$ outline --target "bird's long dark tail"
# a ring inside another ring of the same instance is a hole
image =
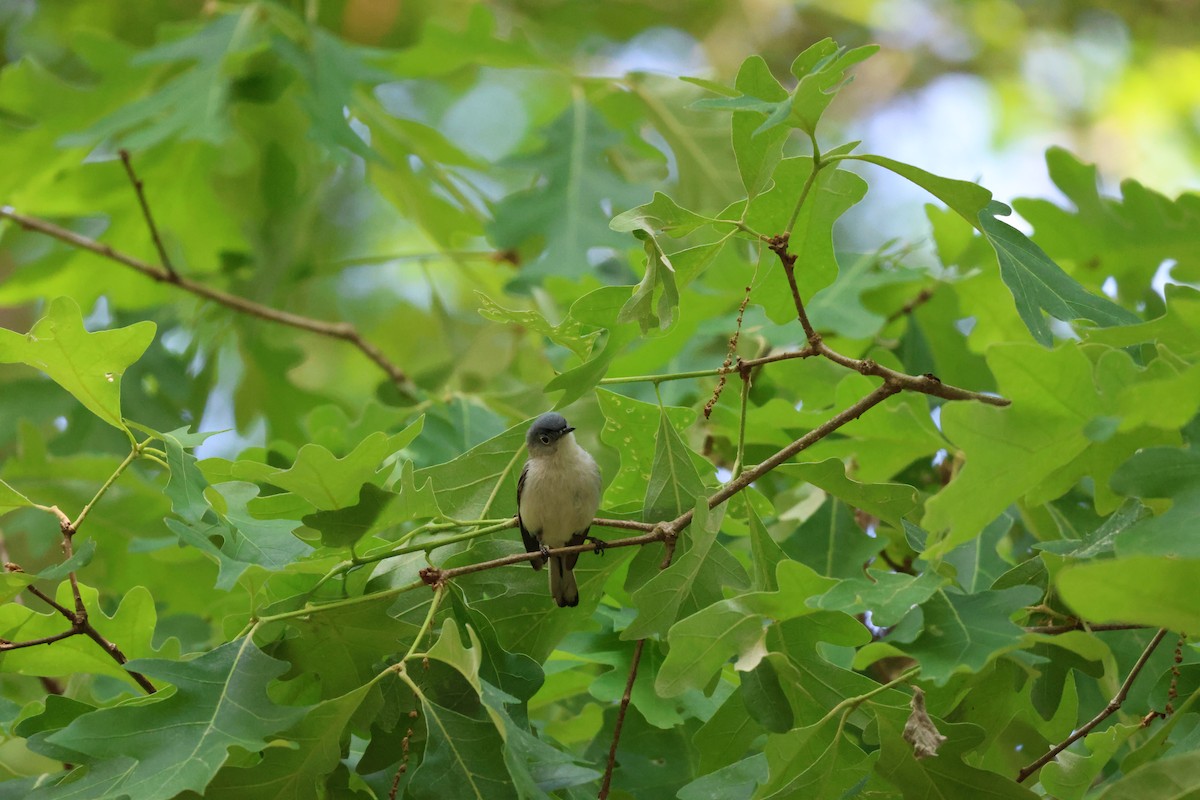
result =
[[[579,604],[579,593],[573,570],[567,563],[567,558],[558,556],[551,556],[549,560],[549,581],[550,593],[560,607],[573,607]]]

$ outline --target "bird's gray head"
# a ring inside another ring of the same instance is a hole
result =
[[[536,418],[528,430],[526,438],[527,445],[531,455],[549,454],[555,452],[559,441],[570,434],[574,430],[562,415],[555,412],[548,412]]]

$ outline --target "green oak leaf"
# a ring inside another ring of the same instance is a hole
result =
[[[715,770],[734,763],[748,751],[754,741],[766,732],[750,715],[739,688],[732,693],[692,736],[692,743],[702,763]]]
[[[1132,179],[1122,180],[1120,199],[1101,196],[1096,166],[1085,163],[1061,147],[1050,147],[1045,154],[1050,178],[1074,208],[1062,208],[1047,199],[1018,199],[1012,205],[1034,228],[1034,239],[1054,260],[1075,266],[1075,275],[1095,275],[1094,284],[1109,275],[1115,278],[1120,299],[1137,302],[1158,266],[1168,259],[1176,261],[1171,275],[1178,280],[1193,281],[1200,276],[1200,208],[1186,195],[1173,201]]]
[[[570,308],[570,316],[587,325],[607,328],[607,338],[602,349],[577,366],[563,371],[545,385],[545,392],[564,391],[555,403],[555,408],[566,407],[591,391],[606,374],[611,363],[631,343],[637,339],[639,329],[631,323],[620,323],[617,318],[630,300],[628,287],[606,286],[592,291],[575,301]]]
[[[881,752],[875,767],[877,774],[902,791],[904,798],[943,798],[947,800],[1034,800],[1039,796],[1006,776],[970,764],[964,758],[979,745],[984,736],[983,730],[975,724],[949,724],[935,719],[938,730],[948,738],[934,758],[915,759],[912,746],[902,736],[909,709],[876,706]]]
[[[317,512],[303,517],[302,521],[308,527],[320,532],[322,545],[329,547],[353,547],[373,526],[397,495],[366,482],[360,489],[359,502],[355,505],[333,510]]]
[[[780,800],[797,797],[843,797],[867,775],[873,762],[863,750],[846,735],[841,726],[831,720],[824,721],[782,734],[770,736],[764,748],[769,767],[769,778],[759,786],[753,797],[764,800]]]
[[[599,388],[596,392],[596,398],[605,422],[600,434],[600,441],[618,451],[620,458],[620,468],[608,484],[605,494],[604,508],[643,512],[647,489],[658,452],[656,441],[663,414],[667,416],[676,432],[686,430],[695,419],[695,412],[688,408],[664,407]]]
[[[788,136],[788,129],[780,127],[757,133],[766,118],[765,114],[753,110],[735,111],[731,121],[732,143],[740,174],[749,200],[768,188],[773,178],[773,174],[782,157],[784,143]],[[762,57],[755,55],[748,58],[742,63],[735,81],[735,89],[745,95],[760,97],[771,103],[778,103],[787,99],[788,93],[773,76],[769,67]]]
[[[1160,798],[1164,800],[1190,800],[1200,794],[1200,751],[1194,751],[1176,754],[1144,765],[1118,780],[1100,794],[1096,800],[1143,800],[1147,798]]]
[[[876,570],[868,570],[866,578],[853,578],[843,580],[819,598],[815,598],[809,603],[817,607],[854,614],[870,611],[872,625],[887,627],[897,624],[912,607],[926,602],[944,583],[945,579],[933,572],[923,572],[917,576]]]
[[[668,569],[662,570],[634,592],[632,599],[639,616],[621,634],[621,639],[664,638],[668,630],[676,621],[681,607],[687,598],[706,581],[701,574],[707,566],[712,572],[718,560],[708,558],[716,539],[724,513],[723,507],[709,511],[706,497],[702,493],[695,502],[693,519],[687,530],[685,551],[677,555]]]
[[[992,201],[979,214],[979,227],[995,249],[999,262],[1002,279],[1013,294],[1019,315],[1036,340],[1048,348],[1054,341],[1043,312],[1065,321],[1087,319],[1102,327],[1119,326],[1140,323],[1140,318],[1104,297],[1089,292],[1068,275],[1040,248],[1019,231],[997,218],[1008,215],[1012,211],[1002,203]]]
[[[673,323],[679,302],[679,291],[675,269],[666,253],[661,250],[658,242],[651,236],[643,235],[646,255],[644,276],[618,315],[618,323],[637,322],[643,334],[655,327],[665,330]],[[655,294],[659,297],[655,303]]]
[[[132,660],[128,667],[158,681],[175,685],[175,692],[162,698],[98,710],[82,715],[46,740],[85,755],[92,769],[103,768],[107,762],[119,761],[121,772],[96,800],[133,795],[144,800],[167,800],[186,790],[201,793],[226,761],[232,746],[258,752],[271,738],[303,717],[304,709],[276,706],[267,695],[267,684],[286,670],[286,665],[263,654],[247,637],[224,644],[192,661],[180,662],[157,659]],[[136,752],[136,761],[125,755]]]
[[[1057,574],[1055,583],[1063,599],[1081,618],[1098,623],[1112,622],[1133,623],[1179,631],[1200,630],[1200,610],[1193,600],[1195,587],[1200,584],[1200,558],[1172,558],[1138,555],[1068,566]]]
[[[901,484],[872,484],[855,481],[847,476],[845,466],[839,459],[827,459],[818,463],[788,464],[785,469],[787,473],[796,475],[799,479],[819,487],[851,507],[865,511],[899,528],[903,517],[917,508],[917,492],[913,487]]]
[[[681,800],[711,800],[731,796],[751,796],[756,786],[766,781],[768,773],[766,755],[759,753],[719,768],[696,779],[681,788],[675,796]]]
[[[0,327],[0,363],[23,363],[40,370],[69,392],[90,411],[109,424],[122,430],[127,430],[121,414],[120,392],[121,378],[127,368],[139,359],[153,340],[156,327],[153,322],[140,322],[124,328],[90,333],[84,328],[80,309],[73,299],[61,296],[51,302],[47,313],[25,336]]]
[[[1095,782],[1100,773],[1116,752],[1141,727],[1133,723],[1123,724],[1119,723],[1105,729],[1088,734],[1083,741],[1089,754],[1085,755],[1069,749],[1060,753],[1038,773],[1038,778],[1043,787],[1055,797],[1061,800],[1082,800]]]
[[[405,461],[401,467],[400,474],[392,488],[397,494],[385,507],[378,522],[378,527],[383,528],[411,520],[436,518],[442,515],[431,478],[427,477],[420,487],[416,485],[414,468],[412,461]]]
[[[1012,407],[1000,408],[977,403],[952,403],[942,408],[941,421],[944,434],[965,452],[967,464],[953,481],[927,502],[922,526],[934,534],[945,533],[935,542],[929,542],[925,556],[941,555],[973,537],[1015,501],[1040,484],[1049,475],[1084,452],[1090,442],[1083,431],[1091,420],[1105,411],[1095,388],[1092,365],[1080,349],[1068,344],[1050,352],[1030,344],[994,345],[988,352],[988,364],[996,376],[1002,393],[1013,401]]]
[[[810,567],[820,574],[832,578],[852,578],[862,574],[863,565],[875,557],[886,544],[885,539],[868,535],[856,521],[853,509],[831,495],[796,531],[781,542],[781,549],[791,558]]]
[[[1171,507],[1164,512],[1138,520],[1114,536],[1117,556],[1144,555],[1193,558],[1200,558],[1200,544],[1196,536],[1196,526],[1200,518],[1200,455],[1197,451],[1167,448],[1150,448],[1136,453],[1112,475],[1111,485],[1119,493],[1131,497],[1172,499]]]
[[[1193,287],[1177,284],[1168,284],[1165,288],[1166,312],[1161,316],[1144,323],[1117,328],[1097,328],[1086,332],[1084,340],[1120,348],[1146,342],[1156,342],[1189,363],[1200,361],[1200,291]]]
[[[204,791],[206,796],[226,798],[230,800],[258,800],[269,797],[279,800],[318,800],[326,796],[325,779],[340,763],[343,753],[342,739],[348,737],[346,729],[352,717],[375,685],[368,683],[344,695],[324,701],[312,707],[298,723],[278,735],[295,746],[271,746],[263,752],[262,759],[251,767],[223,767]]]
[[[833,583],[798,562],[785,561],[779,565],[778,578],[779,591],[773,592],[751,592],[713,604],[674,624],[668,634],[670,649],[655,679],[655,689],[662,697],[674,697],[688,690],[703,688],[716,671],[731,658],[749,652],[763,637],[765,624],[769,620],[781,621],[816,612],[804,605],[807,598],[825,591]]]
[[[1009,207],[994,200],[988,190],[971,183],[937,176],[915,167],[881,156],[857,155],[852,158],[883,166],[922,187],[941,200],[983,234],[997,254],[1002,279],[1013,295],[1020,318],[1037,341],[1048,348],[1054,341],[1042,311],[1064,321],[1087,319],[1102,327],[1132,325],[1141,321],[1137,316],[1105,298],[1089,292],[1059,267],[1042,249],[1023,234],[998,218],[1012,213]]]
[[[320,445],[309,443],[300,448],[292,467],[272,473],[267,479],[272,484],[302,497],[320,510],[333,510],[355,505],[362,485],[373,480],[383,459],[399,450],[393,437],[378,431],[365,438],[351,453],[340,459]]]
[[[512,193],[495,204],[488,234],[499,249],[517,248],[541,241],[540,254],[536,260],[522,266],[521,280],[529,281],[552,274],[578,278],[589,270],[586,254],[590,247],[624,247],[625,236],[609,228],[605,208],[633,206],[638,190],[618,177],[609,162],[609,151],[621,143],[621,138],[581,95],[544,131],[545,147],[539,152],[508,163],[512,166],[528,163],[534,165],[545,179],[533,187]]]
[[[655,441],[654,456],[646,486],[643,508],[643,520],[653,522],[672,519],[694,507],[697,499],[705,497],[705,486],[697,471],[692,459],[692,452],[679,435],[664,408],[659,413],[659,423]]]
[[[419,695],[427,739],[422,761],[410,778],[408,793],[417,800],[443,800],[448,797],[478,800],[517,798],[518,794],[505,762],[503,740],[493,721],[473,718],[438,704],[423,694]]]
[[[485,681],[481,683],[481,700],[504,737],[504,759],[509,773],[521,797],[551,798],[548,793],[591,782],[601,777],[601,773],[581,764],[577,758],[552,745],[544,738],[534,734],[527,725],[517,724],[509,710],[513,699]]]
[[[461,519],[475,519],[489,514],[499,516],[515,513],[516,486],[528,423],[523,423],[509,429],[445,463],[417,470],[413,474],[414,483],[423,485],[431,480],[437,506],[453,517]]]
[[[614,217],[609,224],[612,230],[624,233],[643,232],[652,238],[659,233],[665,233],[673,238],[679,238],[688,234],[703,226],[711,224],[714,220],[681,207],[669,196],[656,190],[650,202],[633,208]]]
[[[349,694],[378,674],[380,668],[400,654],[415,637],[428,610],[431,592],[405,592],[397,597],[384,596],[302,617],[287,619],[287,625],[299,635],[284,638],[272,653],[293,665],[288,676],[313,680],[322,699],[327,700]]]
[[[586,360],[590,354],[600,331],[585,334],[580,321],[568,315],[556,325],[551,324],[542,314],[536,311],[516,310],[504,307],[481,292],[476,292],[480,305],[479,312],[484,318],[497,322],[507,322],[541,334],[554,343],[570,349],[574,355],[582,360]]]
[[[1025,634],[1010,618],[1020,609],[1037,601],[1043,592],[1036,586],[1022,585],[998,591],[986,591],[968,595],[941,588],[920,606],[923,613],[924,627],[919,636],[910,643],[897,643],[898,647],[920,662],[923,678],[930,679],[939,685],[945,685],[956,672],[980,672],[995,656],[1019,647]]]
[[[790,68],[791,73],[799,80],[791,95],[791,105],[787,123],[814,137],[819,119],[838,92],[850,79],[845,76],[846,70],[870,57],[880,48],[876,44],[849,49],[839,46],[831,39],[825,39],[812,45],[795,58]]]
[[[466,602],[481,615],[491,620],[497,641],[506,652],[528,656],[538,663],[544,662],[567,635],[578,628],[579,618],[587,618],[602,600],[605,583],[633,555],[632,548],[624,548],[603,555],[583,554],[574,569],[581,599],[578,609],[559,609],[548,594],[546,571],[535,571],[525,563],[459,576],[454,584],[465,592]],[[476,563],[525,551],[511,531],[504,539],[479,540],[470,549],[447,557],[440,567],[449,568]]]
[[[185,427],[161,435],[167,457],[170,474],[164,493],[171,501],[173,512],[189,523],[196,524],[210,508],[203,491],[209,485],[197,464],[197,458],[186,450],[196,446],[213,434],[189,434]]]
[[[833,245],[833,228],[838,219],[865,196],[868,185],[862,178],[845,170],[826,168],[819,172],[795,222],[789,241],[789,251],[796,256],[795,277],[801,296],[806,299],[835,282],[839,268]],[[773,171],[774,186],[751,201],[745,211],[746,224],[754,230],[769,235],[785,230],[795,208],[796,196],[811,174],[813,160],[808,157],[785,158]],[[784,270],[774,258],[763,282],[755,295],[772,321],[780,324],[796,319],[796,309]]]

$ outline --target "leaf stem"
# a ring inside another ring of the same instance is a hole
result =
[[[845,699],[837,704],[818,721],[817,725],[822,725],[837,715],[845,711],[853,710],[872,697],[882,693],[904,683],[909,683],[921,671],[919,664],[907,670],[892,680],[880,685],[861,695]]]
[[[446,589],[445,584],[433,587],[433,595],[429,610],[411,645],[406,653],[397,663],[397,668],[401,668],[409,659],[413,658],[421,642],[431,629],[432,623]]]
[[[782,236],[790,236],[798,219],[803,206],[809,195],[820,171],[829,162],[823,161],[814,137],[813,146],[812,168],[802,187],[791,215]]]

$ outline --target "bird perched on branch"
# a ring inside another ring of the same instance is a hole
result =
[[[561,556],[551,556],[548,549],[594,542],[599,553],[604,543],[588,535],[591,523],[599,506],[601,491],[601,474],[592,456],[577,444],[573,435],[574,430],[560,413],[549,412],[535,419],[526,435],[529,457],[520,475],[517,488],[518,522],[527,552],[540,552],[541,556],[530,561],[534,569],[540,569],[548,558],[550,593],[560,607],[578,606],[579,594],[573,570],[579,553]]]

